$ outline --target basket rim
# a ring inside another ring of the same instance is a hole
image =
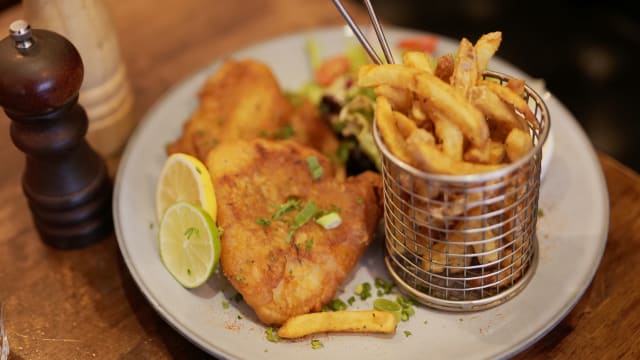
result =
[[[547,140],[551,125],[551,121],[548,108],[540,95],[527,84],[525,83],[524,88],[529,97],[533,98],[536,104],[540,106],[542,121],[539,127],[538,141],[526,155],[513,162],[493,171],[475,174],[460,175],[438,174],[427,172],[419,169],[397,158],[386,146],[382,140],[377,127],[377,121],[374,114],[372,126],[374,140],[381,153],[404,171],[409,173],[424,180],[428,180],[444,182],[452,182],[469,184],[488,181],[503,177],[515,171],[527,163],[537,154],[541,155],[543,146]],[[482,75],[506,81],[515,78],[506,74],[493,71],[485,71]]]

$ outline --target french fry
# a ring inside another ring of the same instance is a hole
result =
[[[535,116],[524,99],[520,96],[507,87],[501,85],[492,81],[486,81],[486,80],[482,82],[487,87],[505,102],[513,107],[518,111],[522,113],[531,126],[536,129],[538,128],[538,124]]]
[[[304,337],[312,334],[330,332],[371,333],[385,333],[390,334],[395,332],[398,321],[395,315],[389,312],[373,310],[364,310],[362,311],[347,311],[321,312],[311,313],[295,316],[287,320],[280,328],[277,333],[279,337],[291,339]]]
[[[523,79],[511,78],[510,78],[507,83],[507,87],[510,89],[519,96],[522,97],[524,94],[525,86],[525,82]]]
[[[385,97],[391,105],[391,106],[395,111],[399,111],[404,113],[408,112],[412,105],[412,99],[411,95],[409,91],[405,89],[392,87],[388,85],[381,85],[374,88],[374,92],[376,95],[376,97]]]
[[[505,158],[505,150],[504,146],[501,142],[490,140],[486,147],[481,148],[471,147],[464,153],[463,158],[465,161],[479,163],[496,165],[502,163]]]
[[[487,224],[483,224],[480,219],[466,220],[466,229],[464,223],[459,223],[453,228],[459,232],[453,232],[449,234],[448,240],[458,242],[475,242],[484,241],[481,243],[471,245],[471,246],[476,254],[478,254],[477,259],[482,264],[486,264],[496,262],[499,258],[499,251],[495,250],[499,247],[499,240],[490,240],[496,237],[493,231],[489,230],[477,232],[472,232],[468,230],[485,228]],[[469,211],[469,215],[474,216],[481,215],[480,209],[476,208]],[[468,231],[466,234],[461,231]]]
[[[419,101],[413,101],[412,104],[410,111],[410,114],[417,126],[422,127],[424,127],[427,122],[428,118]]]
[[[482,74],[486,69],[490,60],[498,49],[500,45],[502,38],[501,32],[492,32],[483,35],[479,38],[474,47],[476,54],[476,58],[478,74],[480,77]]]
[[[419,51],[408,51],[403,54],[403,64],[407,65],[407,66],[422,70],[433,74],[433,69],[431,64],[431,60],[429,56],[423,52]]]
[[[469,40],[465,38],[462,38],[458,50],[457,56],[455,60],[454,69],[450,82],[452,86],[460,92],[460,94],[466,97],[470,88],[476,85],[479,77],[478,69],[475,52],[473,46]]]
[[[375,112],[377,126],[383,141],[392,153],[402,161],[407,163],[411,163],[411,159],[406,149],[404,140],[400,134],[396,125],[395,122],[392,111],[391,106],[385,97],[377,97]]]
[[[422,143],[431,146],[435,146],[436,142],[435,138],[432,133],[422,128],[416,128],[410,135],[407,139],[407,143]]]
[[[490,164],[490,158],[491,154],[489,145],[491,141],[487,145],[480,148],[476,147],[471,147],[464,153],[463,157],[464,161],[476,163],[486,164]],[[498,163],[493,163],[496,164]]]
[[[454,59],[452,54],[447,54],[438,58],[434,72],[434,75],[442,80],[447,83],[450,83],[450,80],[453,73],[454,67]]]
[[[488,164],[499,164],[503,162],[506,153],[504,145],[502,143],[494,141],[490,141],[489,146],[489,159]]]
[[[402,113],[394,110],[393,114],[394,120],[395,118],[396,125],[402,137],[407,138],[416,130],[418,129],[416,123]]]
[[[490,285],[498,282],[500,287],[508,287],[522,275],[522,260],[523,258],[521,250],[516,251],[515,255],[512,255],[514,251],[508,248],[503,251],[503,259],[500,263],[501,270],[480,279],[474,279],[469,281],[469,285],[474,287]]]
[[[531,149],[533,145],[529,133],[518,129],[512,129],[505,139],[505,148],[506,154],[510,161],[514,161],[520,158],[528,153]]]
[[[429,73],[397,64],[386,64],[382,65],[365,65],[360,68],[358,78],[359,86],[368,87],[385,84],[397,87],[407,87],[422,99],[427,99],[451,121],[457,125],[470,142],[478,146],[484,145],[489,140],[489,129],[482,113],[466,100],[450,86],[435,76]]]
[[[418,141],[411,141],[415,137],[410,137],[407,141],[406,149],[414,163],[421,169],[425,171],[442,174],[457,175],[462,175],[482,173],[499,169],[502,165],[493,165],[477,164],[453,159],[444,154],[434,145],[428,144]]]
[[[516,128],[526,131],[528,128],[526,121],[516,114],[511,107],[501,100],[501,98],[493,92],[489,90],[486,86],[481,85],[472,87],[469,92],[469,100],[486,116],[492,121],[496,121],[505,126],[509,129]]]
[[[422,255],[422,267],[425,271],[439,273],[445,272],[445,266],[447,266],[450,274],[455,274],[463,272],[463,267],[471,265],[472,256],[464,256],[471,253],[470,248],[462,244],[456,244],[436,243]]]
[[[464,140],[463,135],[459,128],[442,115],[441,111],[434,109],[429,112],[430,117],[433,121],[436,136],[441,140],[443,153],[455,160],[462,160]]]

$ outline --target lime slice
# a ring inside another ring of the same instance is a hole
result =
[[[401,317],[402,307],[400,304],[391,300],[383,298],[379,298],[373,301],[373,306],[375,310],[389,312],[395,315],[396,319],[399,321]]]
[[[213,272],[219,261],[221,248],[218,230],[209,214],[201,208],[186,202],[178,202],[167,209],[161,221],[159,232],[159,244],[161,260],[171,275],[182,285],[187,288],[195,288],[206,282]]]
[[[178,153],[171,155],[165,162],[159,177],[156,189],[156,205],[157,217],[160,221],[168,207],[180,201],[186,201],[201,207],[215,220],[217,212],[217,204],[214,189],[209,172],[206,167],[201,161],[194,157],[186,154]]]

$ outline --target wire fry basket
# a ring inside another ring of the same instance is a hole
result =
[[[542,147],[548,136],[550,121],[547,108],[539,95],[526,85],[524,97],[535,116],[538,126],[529,128],[533,143],[532,150],[525,156],[493,172],[463,176],[432,174],[417,169],[399,160],[384,145],[376,126],[373,126],[375,141],[382,154],[385,234],[385,264],[399,288],[423,304],[450,311],[473,311],[494,307],[517,295],[531,279],[536,268],[538,251],[536,229],[541,167]],[[509,77],[500,73],[486,71],[483,76],[506,84]]]

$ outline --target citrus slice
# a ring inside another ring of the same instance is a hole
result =
[[[167,209],[160,224],[159,239],[160,257],[167,270],[183,287],[192,288],[200,286],[210,277],[218,263],[221,251],[218,230],[209,214],[201,208],[186,202],[178,202]]]
[[[402,306],[396,302],[388,299],[383,298],[379,298],[373,301],[373,305],[374,309],[380,311],[384,311],[389,312],[395,315],[396,319],[400,320],[402,311]]]
[[[159,177],[156,190],[156,203],[157,219],[162,219],[164,213],[168,207],[180,201],[187,201],[202,208],[209,213],[212,219],[216,220],[217,208],[216,198],[213,185],[208,171],[206,167],[201,161],[194,157],[186,154],[177,153],[171,155],[165,162]]]

